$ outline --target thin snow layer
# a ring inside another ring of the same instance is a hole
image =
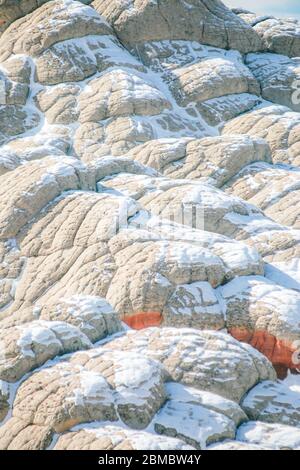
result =
[[[75,406],[85,406],[90,403],[94,403],[111,404],[113,401],[113,392],[104,377],[100,374],[93,371],[89,371],[83,370],[79,371],[80,387],[74,389],[71,394],[67,397],[67,401],[72,401]]]
[[[280,261],[269,263],[265,263],[265,274],[266,278],[267,278],[275,283],[287,288],[296,290],[300,291],[300,258],[294,258],[288,262]]]
[[[246,63],[254,75],[262,85],[264,96],[267,99],[272,100],[272,91],[277,89],[278,93],[286,93],[286,95],[291,94],[296,87],[291,86],[291,81],[299,78],[300,74],[300,62],[299,58],[289,58],[283,55],[268,53],[252,53],[247,55],[246,59]],[[287,99],[285,103],[281,101],[281,104],[288,105]]]
[[[91,371],[81,371],[80,378],[82,389],[83,394],[85,398],[96,399],[103,393],[103,389],[107,389],[107,383],[105,379],[101,375]]]
[[[58,126],[45,124],[33,137],[31,132],[27,135],[19,136],[16,140],[1,147],[0,152],[0,161],[1,167],[5,168],[8,171],[12,170],[22,163],[49,155],[65,157],[65,149],[68,139],[62,135],[60,135]]]
[[[35,357],[32,347],[33,343],[41,344],[46,347],[51,345],[56,345],[60,348],[61,344],[52,331],[48,328],[39,324],[33,325],[32,324],[26,328],[21,330],[21,334],[17,342],[17,346],[18,345],[23,356],[30,356]]]
[[[105,24],[109,27],[108,23],[92,8],[78,1],[70,0],[61,0],[56,6],[53,10],[53,17],[50,21],[54,29],[64,25],[67,21],[71,23],[74,21],[74,17],[98,20],[99,24]],[[69,18],[67,20],[65,19],[62,20],[60,17],[60,13],[64,13],[67,8]]]
[[[211,392],[197,389],[181,384],[174,382],[168,382],[165,387],[167,393],[168,399],[178,402],[200,405],[217,412],[223,414],[234,421],[238,425],[243,421],[248,419],[238,404],[233,401],[229,400]]]
[[[191,446],[178,439],[170,437],[160,436],[154,435],[149,433],[139,432],[132,432],[132,434],[129,434],[134,449],[139,450],[144,450],[146,446],[147,450],[170,450],[170,451],[179,449],[182,450],[192,450],[195,448]]]
[[[97,65],[97,56],[100,52],[102,60],[107,63],[107,65],[113,64],[116,66],[121,65],[125,67],[135,67],[133,68],[141,67],[141,64],[124,48],[121,45],[114,36],[108,35],[99,36],[95,35],[88,35],[80,38],[64,40],[54,46],[57,53],[64,54],[67,50],[72,58],[72,52],[75,53],[79,49],[90,63]],[[83,81],[78,84],[87,91],[89,90],[89,78],[87,81]]]
[[[214,290],[208,282],[202,281],[204,282],[197,282],[189,284],[183,284],[176,289],[173,295],[177,297],[177,302],[176,307],[171,306],[171,310],[174,315],[192,315],[192,313],[201,315],[203,314],[222,315],[222,308],[219,302],[217,295]],[[181,295],[183,291],[185,295]]]
[[[17,344],[20,349],[21,354],[24,356],[30,356],[34,358],[36,354],[34,351],[34,346],[38,345],[44,348],[52,348],[56,346],[58,351],[63,349],[63,343],[71,339],[75,338],[79,339],[83,347],[90,347],[93,345],[86,336],[77,328],[67,323],[58,321],[47,321],[39,320],[24,326],[17,327],[20,332],[20,335]]]
[[[300,398],[300,375],[289,374],[285,380],[284,381],[285,386],[292,392],[298,393]]]
[[[289,449],[300,450],[300,429],[294,427],[276,424],[270,424],[257,421],[251,421],[244,424],[237,431],[236,439],[239,441],[270,447],[277,450],[282,449]]]
[[[116,390],[118,394],[118,403],[131,403],[135,405],[143,405],[152,392],[159,383],[162,375],[162,370],[160,364],[157,362],[134,353],[127,352],[126,354],[122,353],[112,353],[112,358],[115,362],[114,382]]]
[[[75,317],[79,317],[84,319],[86,317],[88,318],[91,313],[107,315],[114,313],[114,311],[110,304],[104,299],[99,297],[84,295],[77,295],[70,298],[63,298],[62,300],[68,307],[68,312]]]
[[[230,212],[224,216],[224,220],[227,220],[238,227],[243,229],[247,234],[252,237],[261,233],[264,233],[264,235],[270,234],[270,240],[272,236],[272,232],[277,231],[281,231],[285,229],[282,226],[276,223],[262,214],[253,211],[252,214],[243,215],[236,212]],[[247,207],[249,210],[252,206],[248,203]]]
[[[238,51],[232,50],[226,50],[215,47],[203,45],[196,41],[178,40],[164,40],[162,41],[151,41],[151,43],[145,44],[146,53],[151,67],[155,70],[173,70],[181,66],[200,62],[208,60],[226,60],[235,65],[236,69],[247,76],[251,77],[251,73],[248,68],[244,65],[242,56]]]
[[[119,78],[118,86],[121,86],[121,94],[120,99],[125,102],[135,99],[138,100],[144,100],[145,102],[153,100],[163,100],[164,98],[163,94],[156,88],[152,86],[149,82],[132,73],[126,73],[120,68],[115,68],[112,74],[112,78],[105,76],[103,77],[108,79],[107,80],[111,79],[113,83],[114,76]],[[80,98],[85,99],[91,99],[95,98],[95,93],[92,89],[93,79],[85,88],[80,97]],[[133,90],[127,89],[126,88],[127,85],[132,86]],[[100,98],[103,97],[103,90],[100,94]],[[122,82],[124,83],[124,87],[122,87]]]
[[[0,381],[0,396],[7,398],[9,397],[10,385],[8,382],[1,380]]]
[[[177,436],[187,442],[200,447],[202,449],[206,447],[207,443],[214,442],[226,437],[234,438],[235,434],[235,426],[232,420],[221,414],[197,404],[185,403],[181,401],[173,400],[169,400],[163,408],[159,412],[154,419],[154,427],[157,432],[167,434],[175,431]]]
[[[196,245],[212,249],[213,253],[221,258],[227,272],[238,270],[240,273],[242,265],[246,267],[250,265],[259,266],[261,262],[261,258],[256,248],[250,247],[245,244],[218,234],[194,229],[163,219],[154,216],[149,218],[145,227],[160,236],[172,240],[177,240],[183,242],[191,242]],[[181,261],[188,258],[189,254],[183,248],[178,255],[174,254],[174,258]],[[193,248],[189,255],[199,257]]]
[[[235,440],[226,440],[220,443],[210,445],[206,450],[213,451],[249,451],[275,450],[270,447],[268,447],[260,445],[252,444]]]
[[[187,41],[164,41],[145,45],[145,53],[152,69],[147,70],[140,61],[128,52],[113,35],[105,34],[66,40],[50,46],[59,59],[64,56],[70,58],[70,69],[81,56],[83,65],[92,64],[93,76],[78,81],[78,95],[85,96],[91,91],[91,80],[102,78],[107,73],[122,71],[128,73],[134,84],[137,98],[146,101],[165,99],[170,106],[163,109],[162,116],[131,116],[133,133],[137,131],[139,137],[132,145],[138,145],[145,128],[151,129],[147,138],[172,140],[174,155],[182,142],[179,137],[185,139],[219,134],[219,129],[207,125],[197,110],[196,101],[203,101],[223,115],[230,103],[243,111],[261,101],[249,88],[249,82],[255,88],[252,75],[238,51],[227,51]],[[137,449],[160,449],[193,448],[179,440],[154,433],[153,428],[160,433],[177,435],[186,442],[204,448],[211,442],[235,438],[235,428],[247,418],[239,405],[218,395],[176,383],[163,384],[166,374],[159,363],[146,357],[146,340],[140,339],[135,346],[136,352],[107,350],[112,372],[107,380],[98,372],[87,370],[77,364],[75,372],[61,365],[61,382],[69,372],[76,385],[66,398],[76,406],[83,407],[89,404],[135,405],[143,409],[159,389],[165,404],[154,417],[149,428],[152,432],[129,430],[123,422],[115,426],[98,423],[92,427],[86,426],[79,427],[100,437],[110,436],[116,445],[124,438],[115,437],[121,429]],[[253,266],[253,272],[263,271],[263,263],[256,249],[226,237],[201,230],[194,230],[163,220],[144,211],[132,199],[119,196],[120,212],[133,217],[130,222],[131,234],[135,231],[135,223],[142,219],[145,237],[160,240],[156,261],[163,261],[171,240],[176,242],[168,254],[169,262],[182,268],[203,264],[209,266],[214,263],[224,265],[229,279],[239,275],[244,266]],[[288,263],[279,261],[265,265],[266,277],[238,277],[216,291],[206,281],[181,285],[194,299],[195,313],[224,314],[224,301],[233,296],[266,302],[294,331],[300,331],[300,291],[299,258]],[[72,141],[79,123],[62,126],[50,125],[44,115],[36,109],[34,99],[39,92],[52,90],[53,86],[45,87],[35,82],[34,66],[39,62],[38,58],[29,60],[32,71],[29,96],[25,108],[29,128],[31,120],[35,127],[19,135],[15,142],[11,142],[2,147],[0,157],[0,173],[12,170],[30,160],[48,155],[57,156],[57,165],[51,167],[35,184],[46,189],[64,178],[68,179],[84,171],[87,177],[89,172],[77,159],[66,157],[64,153],[73,152]],[[54,350],[54,356],[69,350],[73,339],[79,340],[81,349],[92,347],[91,341],[77,328],[64,322],[39,320],[15,328],[19,332],[17,354],[30,364],[40,365],[38,352]],[[204,185],[198,187],[194,182],[195,188],[185,195],[182,203],[213,204],[229,212],[224,218],[242,228],[251,236],[267,231],[278,230],[284,230],[254,208],[238,199]],[[208,348],[199,345],[181,358],[180,367],[192,375],[192,365],[200,362],[209,369],[217,352],[212,350],[221,340],[219,369],[212,369],[211,382],[215,373],[232,366],[232,371],[238,367],[239,355],[259,364],[262,359],[259,353],[248,345],[238,344],[228,335],[216,334]],[[275,448],[290,447],[300,449],[300,430],[293,427],[255,422],[243,424],[238,430],[237,439],[241,442]],[[290,375],[283,383],[266,389],[264,383],[258,384],[247,396],[243,404],[253,408],[257,405],[256,394],[264,394],[268,402],[265,413],[272,415],[277,411],[276,399],[288,410],[300,406],[300,378]],[[49,22],[52,30],[57,32],[78,18],[109,26],[93,9],[73,0],[60,0]],[[219,79],[210,100],[200,93],[193,97],[193,84],[188,83],[184,91],[189,102],[188,108],[180,107],[171,92],[172,82],[181,72],[193,65],[203,70],[196,77],[205,89],[213,78]],[[61,301],[68,305],[68,313],[84,321],[91,313],[109,315],[115,312],[104,299],[78,295]],[[171,356],[176,348],[177,335],[182,335],[183,350],[191,348],[193,341],[197,344],[198,330],[181,329],[174,333],[165,356]],[[291,178],[287,186],[282,189],[271,185],[265,203],[275,204],[282,195],[298,189],[299,183],[291,169]],[[280,62],[280,79],[285,78],[284,65],[290,66],[291,60],[274,56],[274,63],[260,73],[271,73]],[[266,170],[266,179],[283,174],[288,169],[261,164],[261,173]],[[12,386],[0,380],[0,396],[13,402]],[[190,314],[189,298],[182,298],[182,304],[174,314]],[[298,120],[299,115],[285,108],[287,128]],[[172,286],[166,276],[154,273],[155,279],[163,288]],[[268,115],[274,114],[274,124],[284,108],[270,105]],[[259,67],[264,60],[273,61],[271,55],[252,55]],[[174,183],[161,181],[161,188],[150,187],[149,191],[170,189]],[[241,215],[234,211],[235,202],[243,205],[248,215]],[[135,1],[125,0],[128,16],[135,10]],[[139,165],[139,170],[153,176],[154,170]],[[238,83],[241,88],[237,90],[230,89],[230,83]],[[133,96],[125,89],[123,98],[131,100]],[[139,175],[136,182],[144,183],[146,176]],[[159,53],[147,56],[147,47]],[[249,176],[249,182],[254,188],[257,183]],[[222,381],[235,381],[224,374]],[[101,125],[107,131],[107,123],[104,118]],[[98,192],[103,190],[102,182],[97,184]],[[188,182],[176,180],[177,187]],[[39,118],[39,124],[33,120],[36,112]],[[34,196],[35,187],[26,194]],[[108,190],[118,198],[117,190]],[[229,94],[221,97],[225,87]],[[0,343],[0,355],[5,355]],[[262,103],[264,110],[270,104]],[[61,15],[67,9],[69,15]]]
[[[264,209],[276,204],[281,198],[290,192],[299,190],[300,186],[299,177],[299,169],[296,167],[292,167],[285,165],[274,165],[264,162],[252,163],[246,167],[246,175],[244,176],[244,180],[252,189],[256,189],[258,190],[266,184],[269,192],[264,192],[264,201],[260,204],[260,208]],[[299,113],[285,113],[289,114],[288,119],[284,122],[280,122],[287,130],[295,124],[294,119],[298,124],[299,118]],[[278,119],[278,113],[270,117],[274,119],[274,125]],[[269,117],[267,111],[271,110],[267,108],[263,108],[264,114]],[[256,193],[251,199],[255,205]],[[276,184],[270,184],[272,180],[276,181]],[[255,181],[255,176],[258,175],[258,181]],[[244,169],[239,174],[243,176]],[[272,111],[276,113],[276,109]]]
[[[187,450],[193,450],[195,447],[190,446],[175,438],[159,435],[149,432],[132,430],[125,427],[121,422],[117,424],[103,423],[93,423],[89,425],[80,425],[73,428],[73,433],[80,429],[92,434],[97,438],[107,438],[111,439],[114,446],[117,447],[126,437],[131,443],[134,450],[174,450],[178,449]]]
[[[185,195],[182,201],[184,203],[189,203],[202,204],[207,206],[212,205],[217,203],[219,208],[223,208],[229,210],[233,210],[235,205],[241,205],[245,211],[253,212],[257,213],[257,209],[241,200],[240,198],[233,196],[228,197],[224,192],[218,189],[212,187],[204,183],[200,184],[196,182],[188,180],[176,180],[176,183],[172,183],[177,186],[190,184],[190,185],[194,186],[189,193]]]
[[[297,386],[288,386],[285,381],[281,382],[264,381],[253,388],[247,395],[242,404],[243,408],[252,419],[260,419],[267,422],[278,422],[278,423],[300,427],[299,419],[300,417],[300,389],[297,390]]]
[[[233,280],[220,288],[220,292],[225,301],[228,301],[233,298],[243,300],[252,299],[253,302],[259,302],[261,301],[275,312],[277,313],[277,319],[291,326],[292,331],[300,331],[300,295],[296,292],[294,290],[285,288],[261,276],[243,276]]]
[[[215,264],[217,261],[216,257],[210,251],[205,249],[199,250],[199,247],[183,242],[178,242],[175,246],[173,250],[169,253],[169,258],[170,262],[182,267],[187,266],[201,264]],[[163,260],[166,252],[169,246],[168,242],[160,244],[160,250],[157,254],[157,260]]]

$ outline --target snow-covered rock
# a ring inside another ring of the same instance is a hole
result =
[[[251,12],[241,10],[237,10],[236,12],[240,18],[247,22],[258,34],[262,39],[264,47],[269,51],[292,57],[299,57],[300,49],[300,29],[299,20],[292,18],[276,18],[272,16],[264,15],[259,16]]]
[[[65,433],[58,439],[53,450],[97,450],[101,449],[110,450],[149,450],[153,451],[168,450],[191,450],[194,448],[186,444],[181,440],[142,431],[136,431],[119,427],[115,425],[106,425],[97,427],[93,425],[89,427],[81,427],[80,429]]]
[[[269,424],[258,421],[251,421],[244,424],[238,429],[236,440],[244,442],[248,445],[266,446],[275,450],[300,450],[300,432],[299,428],[277,424]]]
[[[142,42],[167,39],[178,39],[197,40],[203,43],[226,48],[239,49],[243,52],[250,50],[256,50],[261,47],[259,36],[246,23],[242,21],[220,2],[211,2],[207,3],[203,1],[189,2],[181,0],[172,1],[168,0],[161,2],[149,0],[142,2],[135,0],[129,0],[125,2],[120,2],[116,0],[93,0],[93,7],[112,24],[119,38],[133,47]],[[200,27],[205,23],[205,27]]]
[[[300,398],[299,391],[291,389],[285,383],[271,382],[267,381],[259,384],[251,390],[243,401],[242,406],[250,419],[269,422],[270,423],[279,423],[299,427],[300,403]]]
[[[299,373],[300,327],[300,183],[299,24],[296,20],[261,17],[244,10],[230,10],[221,1],[205,0],[20,0],[0,1],[0,449],[115,449],[186,450],[199,448],[237,450],[300,448],[299,424],[300,396]]]

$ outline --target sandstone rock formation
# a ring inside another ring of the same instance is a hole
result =
[[[98,0],[2,1],[0,10],[0,449],[171,450],[203,449],[216,450],[300,449],[300,261],[300,185],[299,22],[259,16],[243,10],[231,10],[217,0]]]
[[[262,39],[264,46],[267,50],[279,54],[283,54],[290,57],[299,57],[300,47],[300,28],[298,20],[291,18],[286,18],[280,19],[265,15],[263,16],[259,16],[254,13],[248,11],[236,9],[234,12],[254,29]]]
[[[176,438],[171,438],[141,431],[136,431],[125,429],[112,425],[98,428],[90,427],[75,431],[63,434],[58,440],[54,447],[54,450],[97,450],[101,449],[110,450],[157,450],[192,450],[193,447]]]
[[[123,41],[134,47],[139,43],[153,40],[176,39],[194,40],[219,47],[239,49],[243,52],[255,50],[261,46],[259,38],[257,34],[220,2],[193,0],[185,2],[178,0],[173,1],[165,0],[159,2],[132,0],[124,2],[105,0],[93,0],[93,7],[111,23],[118,37]]]

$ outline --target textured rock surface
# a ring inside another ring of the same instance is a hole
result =
[[[29,13],[40,6],[48,0],[6,0],[2,0],[0,6],[0,32],[1,32],[8,27],[10,23],[19,18]]]
[[[287,424],[293,426],[299,426],[299,415],[300,411],[299,394],[291,388],[284,384],[280,383],[266,381],[258,385],[251,390],[245,399],[242,404],[244,410],[251,419],[273,423],[278,423]]]
[[[255,422],[251,421],[241,426],[237,434],[237,439],[251,445],[267,446],[276,450],[300,450],[300,429],[291,426],[267,424],[259,421]]]
[[[239,49],[243,52],[258,49],[261,45],[258,35],[220,2],[216,3],[211,1],[207,2],[200,0],[186,2],[181,0],[164,0],[160,2],[133,0],[126,2],[120,2],[116,0],[95,0],[92,6],[112,24],[119,38],[132,46],[138,43],[154,40],[175,39],[197,40],[203,43],[224,47]]]
[[[144,429],[149,425],[160,434],[169,435],[168,415],[175,403],[178,414],[178,437],[180,441],[193,442],[197,447],[229,437],[234,437],[236,426],[247,418],[234,401],[238,401],[257,381],[274,378],[274,372],[269,362],[261,355],[250,348],[246,348],[228,335],[214,332],[202,332],[191,329],[184,330],[172,329],[147,329],[140,332],[130,332],[119,339],[110,341],[104,346],[75,354],[71,358],[36,372],[20,385],[15,398],[12,416],[0,429],[1,448],[14,449],[18,447],[39,449],[47,447],[54,433],[61,433],[76,425],[93,421],[119,421],[135,429]],[[195,441],[185,429],[201,425],[202,433]],[[227,357],[225,361],[226,367],[219,367],[219,353],[223,348]],[[181,391],[177,384],[164,384],[170,379],[193,387],[183,387]],[[64,446],[72,438],[72,434],[67,435],[57,442]],[[33,441],[32,432],[38,427],[40,431]],[[204,352],[211,366],[208,371]],[[186,411],[190,416],[186,422]],[[194,360],[203,357],[201,362]],[[167,404],[161,408],[166,400]]]
[[[294,98],[296,98],[297,86],[300,80],[300,62],[299,58],[290,59],[285,56],[276,54],[262,53],[264,54],[247,54],[246,63],[260,84],[262,97],[267,100],[287,106],[293,110],[299,112],[300,108],[299,100]]]
[[[137,432],[132,430],[125,429],[115,426],[106,426],[97,428],[92,427],[88,428],[83,428],[78,431],[69,432],[64,434],[60,437],[55,445],[54,450],[97,450],[101,449],[110,450],[190,450],[194,449],[180,440],[175,438],[171,438],[141,431]]]
[[[165,175],[175,179],[184,178],[206,181],[219,187],[222,186],[246,166],[256,161],[271,162],[271,157],[269,148],[262,139],[252,138],[245,136],[226,136],[208,137],[199,140],[191,139],[157,139],[138,146],[129,152],[129,156],[140,162],[157,170]]]
[[[299,22],[259,16],[245,11],[231,11],[218,0],[100,0],[0,1],[0,449],[171,450],[203,449],[216,450],[300,449],[300,372],[300,191]]]
[[[237,12],[239,17],[253,27],[253,28],[262,39],[265,48],[270,51],[292,57],[299,57],[300,53],[300,27],[298,20],[291,18],[286,18],[280,19],[265,15],[266,16],[258,16],[254,13],[245,11]]]
[[[299,306],[300,298],[298,293],[273,284],[262,278],[244,278],[232,281],[222,288],[222,295],[226,302],[227,326],[232,335],[239,340],[250,343],[267,356],[282,375],[284,366],[292,369],[295,364],[295,355],[299,347],[298,343],[300,323],[299,318]],[[252,296],[253,301],[249,300]]]
[[[272,153],[274,163],[285,163],[290,164],[296,167],[299,165],[299,157],[300,153],[299,146],[299,113],[293,112],[288,108],[276,105],[271,106],[266,106],[240,116],[225,124],[222,134],[245,134],[252,136],[264,138],[270,146]]]

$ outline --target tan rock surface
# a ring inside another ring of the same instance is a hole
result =
[[[299,157],[298,21],[261,18],[252,13],[230,10],[219,0],[100,0],[0,1],[0,448],[12,450],[64,449],[151,450],[226,449],[230,450],[299,448],[299,386],[300,304]]]
[[[199,0],[187,2],[179,0],[172,2],[165,0],[159,3],[153,3],[149,0],[144,1],[136,0],[130,0],[126,3],[117,1],[95,0],[92,6],[111,23],[120,39],[125,41],[131,45],[145,41],[171,39],[179,39],[194,40],[220,47],[238,49],[243,52],[260,49],[261,45],[258,35],[221,3],[207,2]]]

